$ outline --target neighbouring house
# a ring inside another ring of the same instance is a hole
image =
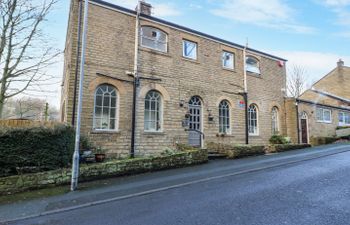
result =
[[[298,121],[297,126],[299,143],[309,143],[313,137],[331,137],[335,136],[337,127],[350,126],[350,67],[344,66],[344,61],[340,60],[337,63],[337,67],[330,72],[318,81],[313,84],[311,88],[307,90],[296,100]]]
[[[180,143],[203,147],[209,142],[232,143],[245,144],[247,135],[249,143],[267,143],[272,134],[286,134],[286,124],[284,102],[286,78],[285,59],[240,45],[176,24],[151,16],[151,5],[141,1],[141,12],[137,29],[137,12],[103,1],[91,0],[89,5],[84,85],[81,129],[94,143],[107,149],[109,154],[117,156],[128,155],[131,149],[135,149],[135,154],[142,155],[156,153]],[[82,23],[80,11],[81,1],[73,0],[71,4],[65,51],[65,61],[61,103],[61,120],[73,125],[77,112],[77,88],[79,61],[80,46],[78,41],[79,27]],[[244,83],[245,73],[247,77],[247,89],[248,103],[246,106]],[[135,71],[140,79],[134,79]],[[136,91],[135,102],[133,98],[135,86]],[[135,112],[133,106],[136,101]]]

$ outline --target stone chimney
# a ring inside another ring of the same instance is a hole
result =
[[[344,65],[344,61],[341,60],[343,59],[339,59],[338,63],[337,61],[337,66],[338,68],[342,68]]]
[[[140,9],[141,14],[142,14],[146,15],[151,16],[152,10],[152,5],[148,3],[144,2],[146,1],[141,0],[140,3],[141,11]],[[137,11],[137,6],[135,10]]]

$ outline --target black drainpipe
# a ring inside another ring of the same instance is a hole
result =
[[[249,137],[248,122],[248,94],[249,93],[245,92],[243,94],[245,105],[245,125],[246,123],[245,130],[245,140],[246,144],[249,144]]]
[[[134,76],[133,89],[133,97],[132,114],[132,131],[131,142],[131,146],[130,157],[133,158],[134,158],[135,152],[135,142],[136,118],[136,102],[137,92],[137,88],[139,85],[139,78],[136,76]]]
[[[81,28],[82,6],[82,2],[83,1],[79,0],[79,5],[78,24],[78,32],[77,36],[78,36],[76,57],[75,76],[74,81],[73,100],[72,118],[71,125],[74,126],[75,124],[76,103],[77,93],[78,75],[79,64],[80,52],[80,48],[81,42],[80,44],[81,34]]]
[[[298,142],[300,145],[300,132],[299,128],[300,130],[299,119],[299,111],[298,102],[297,98],[295,102],[296,106],[296,111],[297,125],[297,134]]]

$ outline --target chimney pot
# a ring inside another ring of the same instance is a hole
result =
[[[340,58],[338,62],[337,63],[338,68],[339,67],[343,67],[344,65],[344,61],[341,59]]]

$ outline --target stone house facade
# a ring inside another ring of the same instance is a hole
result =
[[[97,145],[106,148],[109,154],[116,156],[129,155],[133,130],[135,135],[135,153],[139,155],[158,153],[179,143],[205,146],[207,142],[244,144],[246,140],[246,129],[244,93],[244,75],[246,69],[248,101],[249,143],[267,143],[273,133],[286,134],[286,124],[284,100],[286,77],[285,60],[275,56],[243,46],[169,22],[148,15],[149,5],[142,2],[143,10],[139,18],[139,38],[137,50],[137,72],[140,77],[140,82],[136,93],[135,129],[133,129],[133,83],[136,31],[136,12],[122,7],[98,0],[91,0],[89,6],[83,101],[82,116],[82,133],[86,135]],[[62,122],[71,123],[74,118],[74,97],[77,68],[79,13],[79,0],[73,0],[71,5],[65,52],[64,78],[62,85],[61,112]]]
[[[313,85],[310,89],[306,90],[296,101],[297,108],[296,106],[297,113],[291,112],[291,115],[298,115],[297,123],[293,126],[297,126],[297,132],[294,137],[302,143],[309,143],[312,137],[331,137],[336,135],[336,128],[339,126],[350,126],[350,67],[345,66],[343,61],[339,60],[336,67]]]

